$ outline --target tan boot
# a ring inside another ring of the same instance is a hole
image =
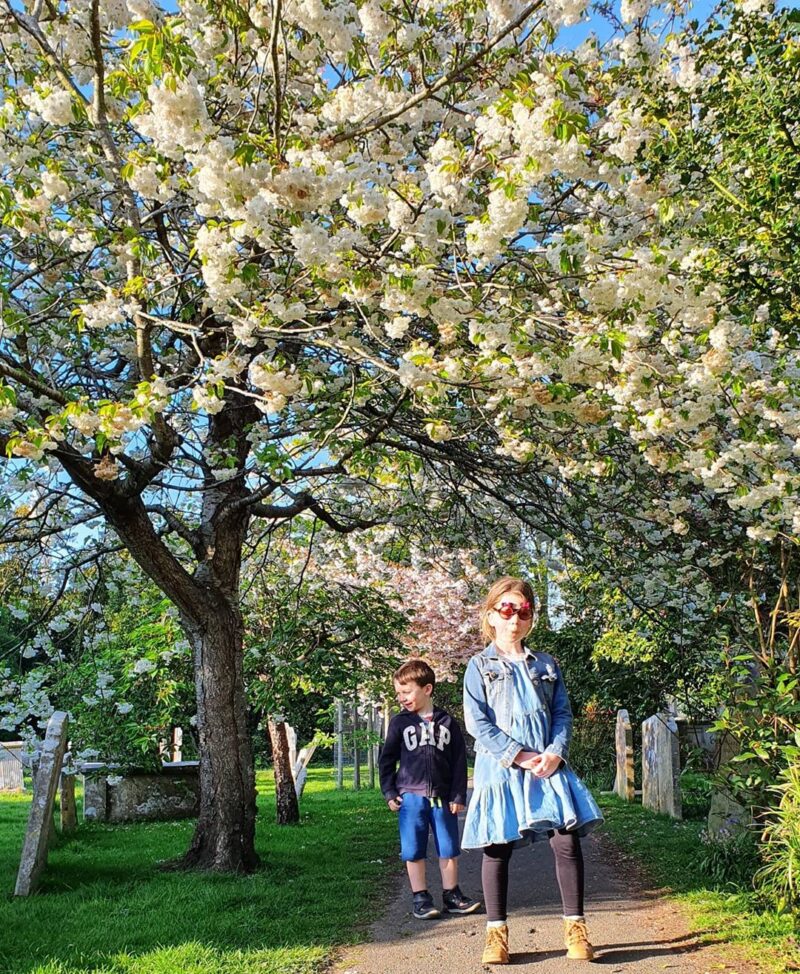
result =
[[[565,939],[565,945],[567,949],[567,958],[572,959],[590,961],[594,959],[594,951],[589,939],[585,920],[573,920],[565,919],[564,923]]]
[[[504,925],[495,927],[487,927],[486,934],[486,943],[482,958],[482,964],[486,965],[499,964],[509,964],[508,937],[508,925]]]

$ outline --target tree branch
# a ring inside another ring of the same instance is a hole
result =
[[[321,521],[338,533],[346,534],[358,530],[374,526],[382,522],[376,519],[351,518],[347,524],[328,511],[310,494],[305,492],[296,496],[294,504],[280,505],[271,505],[257,504],[251,508],[251,512],[254,517],[258,517],[276,520],[283,520],[290,519],[307,510],[311,511]]]
[[[422,91],[408,99],[395,109],[386,113],[373,122],[368,124],[361,122],[343,132],[322,138],[323,148],[354,139],[372,132],[405,113],[460,77],[465,72],[477,64],[510,33],[521,25],[538,9],[543,6],[544,0],[535,0],[524,8],[517,17],[485,42],[478,51],[432,85],[424,87]]]

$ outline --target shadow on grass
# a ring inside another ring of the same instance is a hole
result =
[[[387,857],[394,857],[395,824],[378,792],[334,792],[327,769],[313,769],[303,804],[302,826],[282,829],[274,824],[274,800],[261,777],[257,845],[264,867],[249,877],[162,871],[158,863],[178,857],[188,846],[194,822],[156,823],[127,826],[86,826],[52,850],[40,894],[26,899],[6,898],[0,902],[0,971],[10,974],[224,974],[298,974],[318,970],[331,946],[359,940],[377,883],[383,879]],[[0,874],[5,891],[12,890],[28,811],[26,801],[0,802]]]

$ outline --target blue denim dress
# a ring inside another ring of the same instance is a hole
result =
[[[566,828],[583,837],[604,819],[588,788],[566,763],[572,727],[571,707],[560,669],[552,656],[527,650],[524,660],[515,662],[501,656],[493,643],[469,661],[464,682],[465,729],[475,738],[475,763],[472,795],[467,812],[462,841],[462,848],[480,848],[493,843],[522,843],[544,837],[549,830]],[[520,749],[556,753],[566,761],[560,769],[544,780],[512,764]]]

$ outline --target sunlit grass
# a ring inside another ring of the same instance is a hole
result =
[[[359,940],[376,901],[375,888],[387,877],[387,864],[396,861],[396,822],[377,791],[335,792],[329,769],[312,769],[303,799],[301,826],[276,826],[271,776],[259,775],[259,814],[257,846],[264,865],[255,875],[244,877],[158,871],[158,863],[178,857],[187,847],[194,826],[191,821],[128,825],[82,825],[74,838],[61,840],[51,854],[40,893],[27,899],[0,899],[0,970],[13,974],[306,974],[321,970],[334,946]],[[13,889],[30,798],[4,794],[0,800],[0,875],[5,892]]]

